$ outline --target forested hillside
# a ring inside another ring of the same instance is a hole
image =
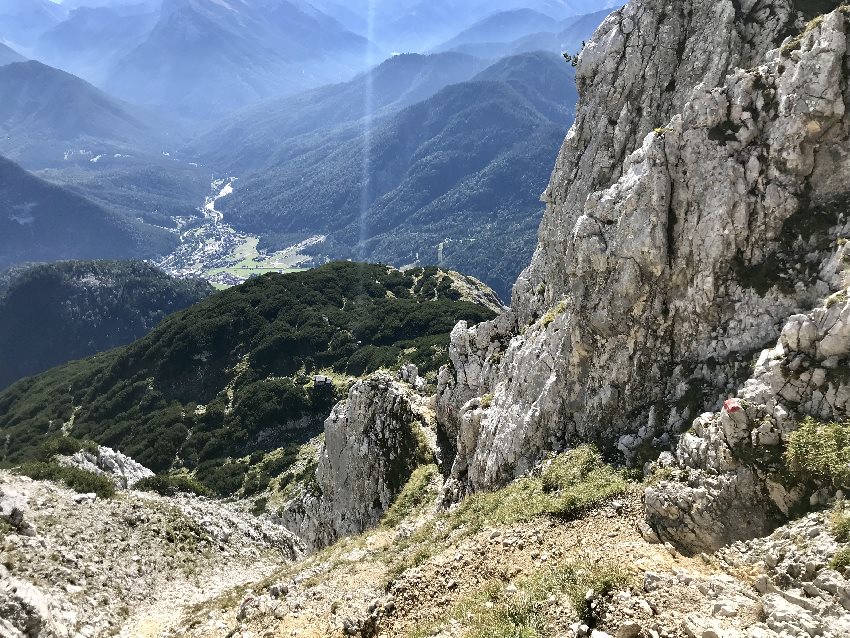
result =
[[[177,280],[143,262],[133,261],[72,261],[37,266],[12,272],[7,281],[0,283],[0,389],[25,376],[38,373],[54,366],[132,342],[148,333],[167,315],[196,303],[214,291],[206,282]]]
[[[215,490],[227,494],[240,488],[254,451],[254,463],[263,459],[262,452],[289,447],[316,435],[332,406],[348,388],[348,379],[385,367],[396,368],[401,362],[414,362],[431,380],[438,367],[447,361],[448,334],[459,319],[475,323],[495,316],[490,308],[463,300],[462,290],[475,283],[433,269],[402,272],[384,266],[336,262],[311,271],[286,275],[265,275],[214,296],[168,318],[148,336],[131,345],[63,366],[19,382],[0,394],[0,435],[8,437],[2,462],[9,464],[38,458],[44,444],[61,434],[65,422],[71,435],[117,448],[157,472],[179,469],[195,470],[199,479]],[[315,383],[312,375],[321,373],[334,383]]]
[[[26,262],[40,262],[76,259],[147,257],[169,251],[176,243],[176,236],[163,229],[143,224],[139,221],[103,207],[69,190],[49,183],[24,170],[15,163],[0,157],[0,220],[0,269]]]
[[[253,178],[240,180],[233,195],[222,201],[222,208],[233,225],[260,235],[268,248],[279,248],[320,233],[329,239],[314,249],[319,255],[390,263],[396,265],[437,263],[481,278],[504,297],[532,251],[542,207],[539,197],[546,185],[553,160],[571,121],[576,95],[571,67],[555,54],[533,53],[505,59],[468,81],[450,86],[429,98],[377,123],[368,135],[357,127],[296,137],[279,149],[275,165]]]

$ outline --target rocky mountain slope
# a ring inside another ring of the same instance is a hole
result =
[[[607,19],[583,53],[576,72],[582,97],[575,125],[568,136],[545,197],[548,202],[535,258],[514,287],[513,314],[468,331],[459,326],[453,334],[452,367],[441,378],[439,411],[458,449],[452,476],[471,491],[493,487],[525,471],[546,450],[591,440],[635,463],[644,452],[666,444],[705,409],[716,408],[743,385],[759,352],[776,341],[787,317],[813,307],[843,287],[841,237],[846,198],[845,43],[843,9],[807,27],[789,2],[751,3],[746,11],[730,3],[691,3],[680,12],[667,12],[658,4],[634,2]],[[662,32],[669,46],[638,56],[637,44]],[[482,410],[469,400],[491,393],[493,405]],[[782,43],[790,28],[807,33]],[[717,20],[725,20],[729,28],[715,29]]]
[[[380,371],[351,385],[314,440],[300,450],[296,470],[261,487],[268,506],[262,518],[299,534],[314,555],[281,566],[262,581],[237,587],[168,619],[159,635],[222,636],[395,636],[581,638],[844,638],[850,630],[850,429],[847,416],[850,306],[847,272],[848,96],[850,11],[838,2],[791,0],[685,0],[674,5],[658,0],[634,0],[605,21],[578,59],[579,108],[545,195],[547,206],[534,259],[515,285],[511,310],[478,325],[456,324],[436,388],[408,365],[393,375]],[[33,532],[12,509],[9,538],[31,539]],[[26,586],[13,584],[7,597],[15,606]],[[27,612],[14,616],[19,632],[34,615]]]
[[[162,626],[180,617],[180,612],[209,596],[269,575],[280,563],[293,559],[300,551],[299,542],[276,525],[255,518],[223,503],[188,497],[166,498],[146,493],[124,493],[113,499],[94,499],[53,484],[37,482],[0,471],[0,551],[4,560],[0,568],[0,634],[11,637],[56,637],[117,635],[123,628],[127,635],[156,635]]]
[[[133,342],[151,331],[165,316],[194,304],[211,294],[214,290],[206,282],[177,280],[142,262],[67,262],[38,266],[15,272],[0,292],[0,389],[21,378],[42,372],[54,366]]]

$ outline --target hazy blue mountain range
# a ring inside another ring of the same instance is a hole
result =
[[[345,124],[361,120],[366,114],[368,104],[372,117],[379,118],[432,96],[447,85],[468,80],[487,66],[482,60],[456,53],[434,55],[406,54],[392,57],[375,68],[346,83],[324,87],[294,96],[267,101],[217,123],[190,146],[186,153],[200,156],[203,161],[219,170],[235,171],[239,174],[265,167],[272,162],[288,139],[316,131],[333,129]]]
[[[391,50],[401,52],[427,51],[445,42],[476,23],[494,14],[520,9],[532,10],[557,19],[593,12],[618,5],[610,0],[467,0],[460,2],[453,0],[352,0],[345,2],[338,0],[315,0],[316,5],[353,29],[365,34],[380,45]],[[374,9],[370,30],[369,9],[370,4]]]
[[[158,20],[158,4],[126,3],[114,4],[97,7],[82,7],[71,11],[68,18],[41,35],[38,41],[37,52],[40,60],[85,78],[90,82],[101,83],[107,79],[115,63],[141,44]]]
[[[347,30],[338,22],[306,3],[283,0],[232,0],[225,4],[213,0],[166,0],[156,23],[143,40],[114,64],[104,86],[116,95],[143,104],[166,106],[175,113],[203,116],[221,114],[271,96],[295,93],[324,84],[349,78],[366,65],[373,47],[366,39]]]
[[[438,46],[435,50],[439,51],[460,50],[471,45],[479,45],[482,53],[487,53],[490,43],[504,43],[511,42],[529,34],[556,30],[560,22],[545,14],[529,9],[517,9],[493,14],[474,24],[446,42]],[[494,57],[494,52],[489,52],[487,57]]]
[[[588,40],[594,31],[609,14],[609,10],[604,10],[599,12],[565,19],[560,23],[556,31],[531,34],[504,45],[492,45],[491,50],[499,52],[503,55],[511,55],[528,51],[545,50],[555,52],[564,52],[575,54],[580,52],[584,41]],[[460,50],[469,50],[464,47]],[[474,53],[477,49],[471,49]]]
[[[280,247],[314,234],[329,235],[326,243],[316,249],[324,256],[380,261],[395,265],[437,263],[442,243],[443,265],[480,277],[504,296],[533,248],[536,227],[542,207],[538,199],[547,182],[551,165],[572,119],[576,95],[571,68],[559,55],[539,53],[505,59],[468,81],[447,87],[428,99],[379,121],[369,136],[353,125],[333,132],[321,131],[289,140],[277,152],[273,165],[254,177],[240,180],[234,194],[221,202],[229,223],[262,236],[268,247]]]
[[[0,0],[0,41],[4,41],[18,51],[23,52],[34,45],[39,37],[45,32],[63,20],[68,15],[65,8],[48,0]]]
[[[54,366],[133,342],[150,332],[166,316],[196,303],[215,292],[207,282],[175,279],[143,262],[133,261],[71,261],[36,266],[13,273],[0,295],[0,389],[23,377],[39,373]]]
[[[261,237],[261,248],[280,248],[318,233],[328,237],[316,250],[317,264],[328,258],[379,260],[396,265],[436,263],[471,272],[493,285],[503,297],[532,248],[541,207],[538,201],[559,143],[571,122],[575,95],[570,69],[557,54],[581,45],[605,15],[575,16],[607,2],[571,3],[557,0],[469,2],[377,1],[377,19],[370,22],[363,2],[244,0],[223,3],[212,0],[78,0],[57,10],[29,11],[45,18],[35,44],[42,57],[101,82],[107,91],[69,73],[34,61],[0,65],[0,94],[12,97],[0,103],[0,153],[78,197],[69,207],[99,212],[89,217],[108,221],[126,238],[111,244],[110,253],[65,253],[61,242],[46,250],[41,241],[23,245],[7,263],[67,257],[135,257],[156,254],[175,244],[174,217],[195,216],[215,175],[238,176],[236,193],[220,203],[230,225]],[[454,50],[436,54],[391,55],[368,72],[353,73],[370,59],[381,61],[392,24],[407,25],[431,45]],[[334,77],[352,77],[348,80],[309,89]],[[235,111],[210,125],[206,116]],[[550,55],[526,52],[536,47],[548,49]],[[165,104],[167,116],[149,105]],[[514,50],[521,54],[493,63]]]
[[[169,145],[179,146],[183,142],[171,136],[174,131],[180,132],[179,125],[158,113],[116,99],[77,77],[34,61],[0,66],[0,94],[8,97],[0,102],[0,153],[31,170],[40,171],[40,176],[76,191],[113,213],[121,213],[129,219],[140,219],[161,226],[173,226],[172,216],[194,215],[209,190],[210,174],[208,170],[164,154]]]
[[[17,62],[22,62],[27,59],[11,48],[1,43],[0,44],[0,66],[1,66]]]
[[[44,262],[73,259],[146,257],[168,251],[177,240],[173,234],[106,209],[69,190],[49,183],[29,173],[16,164],[4,158],[0,158],[0,269],[26,262]]]
[[[0,113],[0,153],[27,164],[41,167],[67,164],[69,160],[90,161],[96,157],[137,151],[141,148],[157,150],[157,141],[164,133],[161,128],[162,118],[154,118],[143,110],[113,98],[77,77],[35,61],[10,64],[0,67]]]

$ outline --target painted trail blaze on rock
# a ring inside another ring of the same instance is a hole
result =
[[[723,406],[724,411],[730,414],[742,411],[742,407],[739,400],[736,398],[731,398],[724,401]]]

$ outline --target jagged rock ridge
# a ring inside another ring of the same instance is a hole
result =
[[[690,2],[673,4],[647,0],[632,2],[608,18],[582,53],[577,74],[581,96],[576,123],[568,135],[546,194],[547,207],[534,260],[515,286],[512,313],[472,329],[455,328],[452,341],[452,368],[441,375],[437,410],[447,434],[456,440],[455,489],[488,490],[528,470],[544,453],[585,439],[638,463],[648,451],[667,444],[705,408],[719,407],[747,378],[754,355],[776,340],[786,317],[810,308],[843,285],[833,247],[845,209],[848,174],[846,14],[837,10],[797,39],[785,38],[806,28],[797,2]]]

